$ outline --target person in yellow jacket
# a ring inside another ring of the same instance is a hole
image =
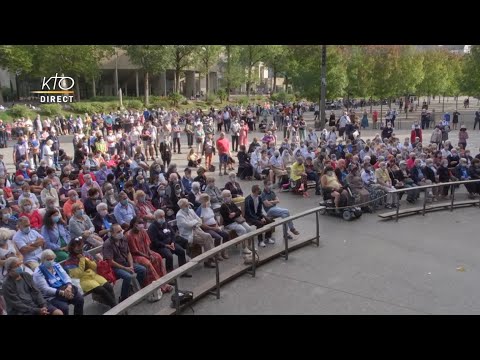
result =
[[[305,197],[309,196],[308,192],[307,183],[307,177],[304,164],[304,157],[299,156],[294,164],[292,164],[290,176],[291,180],[295,182],[295,187],[293,191],[295,192],[302,193]]]
[[[103,277],[97,274],[97,264],[90,254],[83,251],[84,243],[83,238],[79,237],[70,241],[68,248],[70,256],[62,265],[71,278],[75,278],[80,280],[80,285],[84,293],[92,292],[94,299],[103,304],[113,307],[117,304],[114,293],[113,286]]]

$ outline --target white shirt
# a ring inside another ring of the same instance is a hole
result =
[[[201,216],[200,216],[202,219],[204,224],[209,225],[217,225],[216,218],[215,220],[215,215],[211,207],[206,207],[205,209],[202,205],[201,210]]]
[[[274,166],[278,168],[283,168],[283,161],[281,156],[275,157],[277,156],[272,156],[269,161],[270,165]]]

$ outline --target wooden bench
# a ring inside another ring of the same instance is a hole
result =
[[[425,207],[425,212],[429,212],[441,210],[446,209],[451,207],[451,202],[442,202],[440,203],[434,203],[430,204]],[[423,212],[423,206],[417,206],[419,207],[414,207],[402,209],[399,209],[398,216],[407,216],[417,214]],[[479,200],[464,200],[460,201],[455,201],[453,205],[454,208],[460,207],[473,206],[479,205]],[[396,217],[398,211],[394,210],[395,211],[391,211],[377,214],[379,217],[385,219],[390,219]]]

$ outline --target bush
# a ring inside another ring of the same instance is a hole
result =
[[[215,101],[217,98],[217,96],[213,94],[208,94],[206,98],[206,102],[205,100],[206,105],[212,105]]]
[[[35,112],[24,105],[14,105],[13,107],[8,110],[7,111],[7,112],[11,117],[16,118],[28,117],[33,118],[37,115]]]
[[[221,102],[225,101],[227,97],[227,91],[226,93],[225,89],[220,89],[217,91],[217,95],[220,101]]]
[[[154,96],[150,97],[150,107],[153,108],[167,108],[170,106],[170,102],[168,98],[167,97],[163,97]]]
[[[243,96],[238,99],[239,104],[244,105],[248,105],[250,102],[250,100],[248,96]]]
[[[144,104],[142,101],[138,100],[125,100],[127,101],[123,101],[123,104],[126,109],[132,109],[139,110],[143,110],[144,106]]]
[[[40,106],[41,110],[41,114],[47,116],[51,117],[60,116],[62,115],[62,108],[60,104],[45,104]]]
[[[271,95],[271,100],[279,102],[286,103],[295,101],[295,97],[293,94],[289,94],[282,91]]]
[[[174,106],[178,106],[178,104],[185,100],[185,97],[183,95],[174,92],[169,95],[169,99],[171,102],[173,107]]]

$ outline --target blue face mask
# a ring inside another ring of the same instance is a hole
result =
[[[61,217],[57,215],[57,216],[52,217],[52,219],[54,223],[58,223],[60,221]]]
[[[14,271],[16,272],[14,273],[21,274],[25,271],[24,270],[22,266],[21,266],[17,267]]]
[[[27,228],[23,228],[22,231],[23,233],[27,235],[28,233],[29,235],[31,228],[29,227],[25,227]]]
[[[44,264],[47,268],[52,268],[54,264],[54,261],[45,261]]]
[[[126,205],[128,204],[128,200],[121,200],[121,204],[125,206]]]
[[[75,214],[78,216],[83,216],[84,214],[84,210],[82,209],[78,210],[77,210]]]
[[[160,225],[163,225],[165,223],[165,219],[161,218],[163,219],[159,219],[157,220]]]

